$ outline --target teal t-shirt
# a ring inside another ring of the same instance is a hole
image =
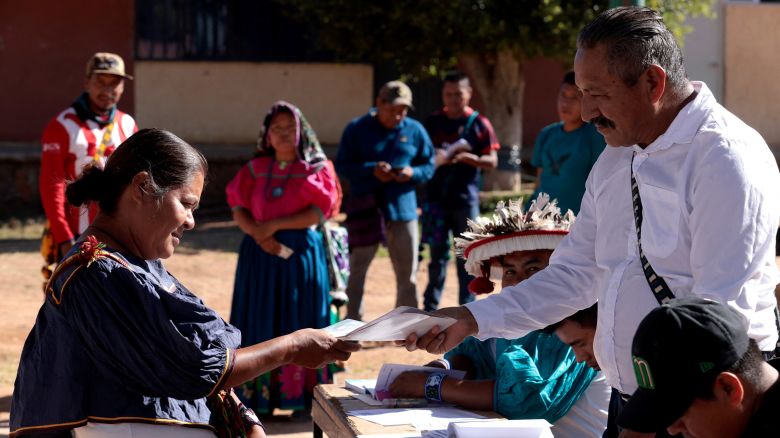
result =
[[[542,169],[541,182],[532,199],[536,198],[539,192],[546,192],[554,199],[558,199],[558,205],[564,213],[569,208],[577,215],[585,189],[585,183],[589,173],[606,144],[602,135],[589,123],[584,124],[574,131],[564,132],[562,121],[543,128],[536,140],[531,162],[532,166]]]

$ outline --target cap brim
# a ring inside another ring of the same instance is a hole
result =
[[[119,73],[114,71],[100,70],[94,70],[90,72],[92,73],[90,74],[108,74],[122,77],[126,79],[132,80],[134,79],[132,75],[124,74]]]
[[[665,430],[684,414],[688,408],[693,402],[693,398],[680,393],[673,394],[669,396],[661,396],[658,391],[639,388],[631,397],[621,410],[617,420],[618,425],[623,428],[642,433],[654,433]]]
[[[415,109],[412,103],[403,99],[396,99],[390,103],[393,105],[403,105],[407,106],[410,110],[415,110]]]

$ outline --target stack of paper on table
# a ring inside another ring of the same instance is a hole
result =
[[[546,420],[540,419],[534,419],[532,420],[516,420],[481,422],[450,423],[448,429],[448,436],[452,438],[480,438],[484,437],[499,438],[554,438],[550,429],[551,425]]]
[[[375,398],[375,393],[376,379],[345,379],[345,387],[359,394],[363,394],[368,395]]]
[[[456,322],[453,318],[435,315],[418,309],[406,306],[401,306],[368,323],[347,319],[332,325],[324,329],[334,336],[344,340],[355,341],[394,341],[403,340],[411,334],[414,333],[420,336],[426,333],[436,325],[443,330]]]
[[[486,419],[486,417],[472,412],[450,407],[430,407],[426,408],[376,409],[356,410],[346,411],[348,415],[363,419],[378,424],[385,426],[392,426],[412,424],[419,430],[425,430],[446,429],[451,422],[459,422]]]

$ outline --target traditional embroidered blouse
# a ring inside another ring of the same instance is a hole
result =
[[[250,211],[255,220],[262,221],[283,217],[298,213],[310,207],[316,207],[323,217],[328,218],[338,196],[336,178],[330,166],[323,162],[313,166],[301,160],[293,162],[282,169],[279,164],[270,157],[258,157],[249,162],[246,166],[242,167],[226,188],[228,204],[234,209],[240,207]]]
[[[69,436],[68,430],[92,422],[146,422],[209,428],[210,411],[206,405],[206,397],[219,390],[232,370],[241,335],[238,329],[228,324],[167,272],[159,260],[147,261],[110,250],[102,250],[92,264],[64,262],[62,271],[56,277],[23,349],[12,401],[10,427],[12,436],[38,433]]]

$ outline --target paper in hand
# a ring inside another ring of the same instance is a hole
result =
[[[288,259],[294,252],[292,249],[283,244],[280,244],[280,249],[276,256],[278,256],[284,259]]]
[[[401,306],[372,321],[367,323],[351,320],[345,320],[324,329],[340,339],[354,341],[402,341],[410,334],[414,332],[417,336],[421,336],[437,325],[443,331],[457,321],[453,318],[437,315],[407,306]]]

